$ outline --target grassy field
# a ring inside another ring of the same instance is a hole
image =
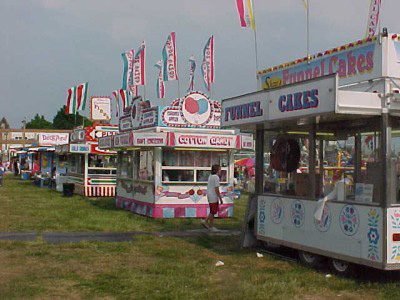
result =
[[[295,262],[290,262],[268,256],[257,258],[254,250],[238,251],[238,237],[212,237],[208,236],[185,238],[139,236],[133,241],[116,243],[84,242],[72,244],[48,244],[39,239],[34,242],[0,242],[0,299],[192,299],[386,299],[397,299],[400,292],[399,273],[391,274],[364,269],[358,278],[345,279],[334,276],[326,277],[328,270],[317,271],[305,268]],[[133,215],[127,211],[113,209],[112,200],[89,200],[79,197],[63,198],[55,192],[37,188],[7,177],[5,186],[0,189],[0,231],[72,231],[95,230],[104,231],[163,230],[196,228],[200,226],[198,220],[169,220],[159,221]],[[239,228],[246,200],[242,198],[239,202],[238,217],[230,220],[218,220],[217,225],[222,228]],[[226,264],[222,268],[214,265],[220,259]]]
[[[78,195],[66,198],[59,192],[45,188],[41,189],[33,185],[31,181],[23,181],[8,175],[0,192],[0,232],[31,231],[43,232],[52,231],[165,231],[202,228],[199,219],[160,219],[156,220],[136,215],[116,208],[114,198],[97,198],[89,199]],[[216,221],[216,226],[222,229],[238,229],[245,212],[247,195],[237,202],[233,218]]]

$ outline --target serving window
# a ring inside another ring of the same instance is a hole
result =
[[[310,182],[309,167],[309,158],[310,144],[307,131],[301,135],[289,132],[281,132],[265,131],[264,136],[264,166],[263,183],[264,193],[292,196],[303,197],[309,196],[309,186]]]
[[[263,183],[264,193],[300,197],[317,200],[326,196],[332,201],[352,201],[368,203],[378,203],[383,201],[383,178],[380,125],[380,118],[370,118],[366,119],[346,120],[340,123],[323,123],[318,125],[318,130],[304,130],[279,132],[265,131],[264,138],[264,178]],[[392,145],[392,149],[399,149],[398,154],[400,154],[400,133],[397,139],[398,144]],[[395,162],[400,161],[398,157],[392,155]],[[400,184],[396,180],[398,192]]]
[[[69,156],[68,154],[68,172],[71,173],[80,174],[84,174],[85,168],[85,155],[73,153],[72,152]]]
[[[206,183],[211,172],[211,166],[218,163],[221,167],[221,183],[227,183],[228,173],[228,151],[205,151],[199,150],[193,151],[169,149],[163,149],[162,154],[162,182],[193,182]]]
[[[89,154],[88,161],[88,173],[91,174],[105,174],[103,175],[112,174],[116,174],[116,156],[114,155],[105,155]]]
[[[133,151],[119,151],[117,156],[118,160],[118,169],[117,167],[118,173],[118,177],[124,179],[132,179],[133,177],[133,163],[134,165],[133,158]]]
[[[137,150],[133,152],[134,156],[134,172],[133,176],[135,180],[136,179],[150,181],[154,180],[154,165],[153,150]]]

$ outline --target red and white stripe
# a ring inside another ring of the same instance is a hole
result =
[[[141,45],[133,60],[133,85],[136,86],[141,85],[145,85],[145,51],[146,53],[145,41],[142,41]]]
[[[86,186],[85,191],[85,196],[90,197],[113,197],[116,195],[115,190],[116,192],[115,186]]]

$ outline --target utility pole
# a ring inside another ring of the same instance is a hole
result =
[[[26,118],[25,116],[23,122],[22,120],[23,128],[23,132],[22,136],[23,142],[23,148],[25,148],[25,144],[26,134],[25,136],[26,128]]]

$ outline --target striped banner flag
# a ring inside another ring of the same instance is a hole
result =
[[[194,78],[196,65],[195,60],[193,54],[189,59],[190,68],[189,73],[189,87],[187,91],[189,92],[194,90]]]
[[[171,32],[171,33],[168,37],[166,42],[163,48],[162,52],[164,76],[164,81],[174,80],[178,80],[177,63],[176,39],[175,33],[176,32]]]
[[[145,85],[145,53],[146,49],[144,40],[142,42],[134,58],[133,63],[133,85]]]
[[[210,91],[211,89],[211,84],[214,83],[215,79],[215,71],[214,50],[214,36],[212,35],[209,39],[205,47],[204,46],[203,54],[202,69],[203,79],[207,90]]]
[[[120,89],[119,92],[119,98],[121,102],[122,110],[123,111],[130,105],[129,100],[129,92],[128,90]]]
[[[132,74],[133,70],[134,52],[134,50],[130,50],[128,51],[121,54],[121,55],[123,62],[123,70],[122,89],[126,90],[131,84],[132,86],[133,78]]]
[[[116,103],[116,117],[119,117],[120,108],[119,107],[119,94],[118,90],[114,90],[112,93],[114,96]]]
[[[160,60],[154,65],[159,69],[159,74],[158,76],[156,90],[157,94],[157,98],[161,99],[165,98],[165,86],[163,78],[163,62],[164,61]]]
[[[375,35],[378,25],[379,21],[379,17],[381,2],[381,0],[371,0],[370,5],[369,14],[368,18],[366,36],[367,38],[372,37]]]
[[[138,86],[136,85],[131,85],[129,90],[133,97],[138,96]]]
[[[255,20],[253,11],[253,7],[252,0],[236,0],[237,8],[239,16],[240,22],[241,27],[251,27],[254,31],[256,27],[255,23]]]
[[[74,87],[69,88],[67,92],[67,98],[66,109],[65,113],[68,114],[75,114],[79,110],[85,110],[86,106],[87,98],[88,83],[86,82]]]

